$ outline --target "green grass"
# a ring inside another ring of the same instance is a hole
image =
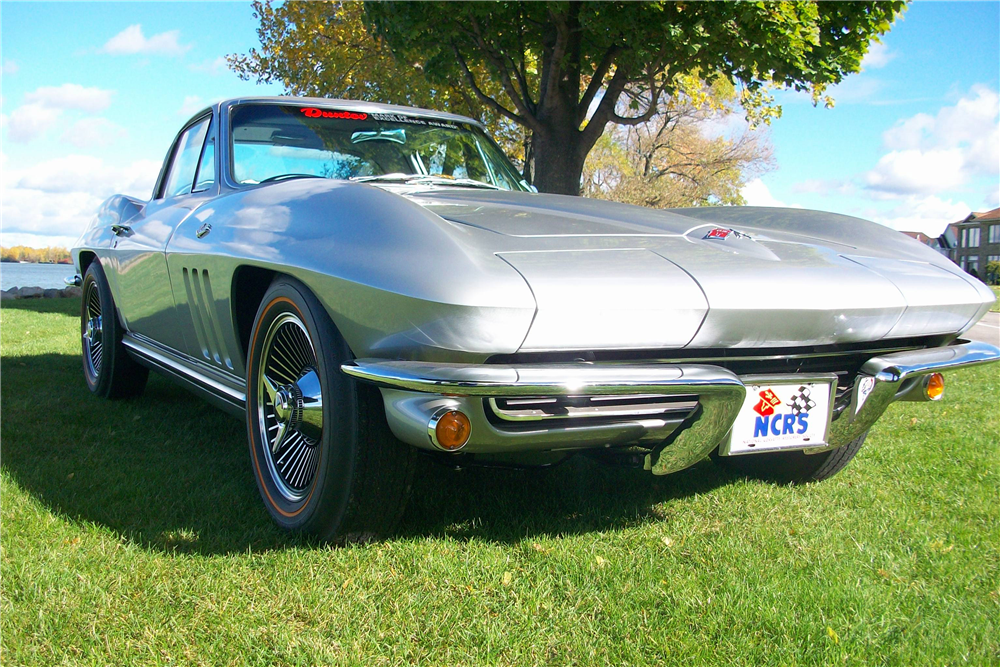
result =
[[[991,312],[1000,312],[1000,286],[990,286],[997,298],[994,304],[991,308]]]
[[[582,459],[546,472],[454,471],[428,465],[419,472],[413,501],[398,534],[382,544],[331,549],[288,537],[273,528],[259,500],[250,472],[243,425],[156,376],[140,400],[110,403],[89,396],[81,376],[75,300],[19,302],[2,310],[2,450],[0,567],[2,664],[398,665],[669,664],[686,665],[1000,665],[1000,373],[995,366],[953,373],[943,403],[894,405],[850,467],[827,483],[789,488],[728,477],[707,461],[676,475],[655,479],[642,471],[605,468]]]

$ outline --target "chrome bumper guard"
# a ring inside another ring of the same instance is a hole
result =
[[[697,395],[699,406],[682,423],[673,425],[661,443],[646,457],[646,468],[659,475],[671,473],[691,466],[707,456],[726,438],[745,397],[746,389],[739,377],[724,368],[707,365],[667,364],[634,364],[472,365],[368,359],[360,359],[341,367],[347,375],[382,388],[390,425],[398,437],[415,444],[426,438],[426,415],[443,407],[455,407],[458,403],[483,405],[483,398],[525,396],[650,395]],[[875,383],[859,407],[859,392],[852,392],[851,404],[834,416],[826,446],[805,450],[811,453],[833,449],[849,443],[870,428],[893,401],[905,396],[922,375],[1000,360],[1000,349],[988,344],[964,341],[945,347],[895,353],[872,358],[864,364],[858,378],[871,377]],[[589,442],[579,438],[582,431],[607,441],[622,442],[621,434],[607,426],[576,429],[552,429],[503,442],[485,443],[486,451],[517,451],[557,445],[561,436],[574,436],[577,448]],[[638,429],[625,425],[628,437],[634,437]],[[477,436],[473,421],[473,440]]]

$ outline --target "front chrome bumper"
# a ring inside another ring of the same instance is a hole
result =
[[[740,378],[722,367],[707,365],[669,364],[634,364],[472,365],[364,359],[341,366],[346,375],[381,387],[390,429],[402,440],[419,447],[434,448],[427,431],[427,423],[442,409],[459,409],[470,417],[473,435],[463,452],[492,453],[569,449],[637,444],[651,448],[645,466],[655,474],[668,474],[694,465],[725,441],[747,392]],[[870,378],[874,385],[859,408],[859,392],[852,392],[850,404],[834,415],[826,445],[805,450],[816,453],[843,446],[871,428],[892,401],[908,396],[923,375],[1000,360],[1000,349],[984,343],[962,341],[945,347],[895,353],[874,357],[863,365],[858,378]],[[614,422],[501,430],[487,416],[483,398],[525,396],[591,396],[624,395],[697,396],[698,408],[681,419],[639,418]]]

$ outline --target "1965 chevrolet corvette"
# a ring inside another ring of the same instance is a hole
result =
[[[997,360],[1000,349],[960,339],[995,300],[989,289],[929,248],[887,228],[860,219],[812,211],[739,207],[657,210],[533,192],[475,120],[443,113],[368,103],[283,97],[226,100],[194,116],[175,137],[149,202],[116,195],[107,200],[72,252],[84,293],[81,320],[84,376],[94,394],[115,399],[139,394],[153,368],[246,420],[252,468],[264,503],[278,525],[328,538],[363,539],[388,532],[403,511],[418,447],[460,461],[551,461],[579,451],[636,461],[656,475],[677,472],[709,456],[741,473],[801,481],[826,479],[848,464],[881,414],[894,400],[935,400],[945,388],[939,371]]]

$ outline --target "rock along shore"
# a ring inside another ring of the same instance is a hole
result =
[[[0,292],[0,300],[26,299],[37,298],[62,298],[79,297],[83,294],[80,287],[70,286],[62,289],[54,288],[43,288],[35,286],[31,287],[15,287]]]

